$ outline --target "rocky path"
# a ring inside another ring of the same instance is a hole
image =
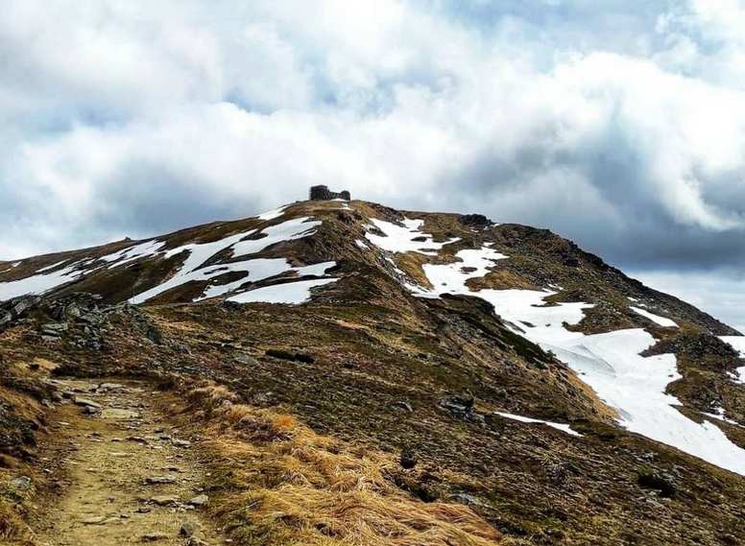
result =
[[[203,477],[194,447],[173,428],[158,409],[163,396],[144,383],[69,380],[58,383],[69,403],[63,404],[52,414],[52,441],[47,448],[48,461],[62,460],[60,483],[61,498],[52,500],[36,527],[40,543],[51,546],[114,546],[147,542],[163,546],[178,545],[225,544],[218,531],[208,520],[204,509],[209,500],[199,487]]]

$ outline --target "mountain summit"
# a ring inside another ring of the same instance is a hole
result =
[[[213,438],[202,445],[214,470],[204,485],[216,499],[211,513],[239,544],[734,544],[745,542],[745,364],[738,350],[745,350],[745,336],[680,299],[651,289],[548,230],[494,222],[480,215],[402,211],[363,201],[344,198],[301,201],[242,221],[216,222],[141,241],[124,240],[98,247],[0,263],[3,387],[7,457],[26,460],[30,473],[40,470],[27,445],[54,434],[44,428],[45,412],[54,410],[55,377],[113,377],[157,381],[190,402],[180,409],[185,430],[236,434],[224,445]],[[253,455],[243,462],[235,454],[240,441]],[[279,426],[267,412],[281,413],[288,423]],[[8,521],[22,517],[7,507]],[[342,474],[357,485],[339,485]],[[246,476],[252,464],[261,475]],[[39,491],[51,486],[40,477]]]

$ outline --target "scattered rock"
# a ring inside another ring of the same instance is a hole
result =
[[[0,327],[2,327],[6,325],[11,323],[13,319],[13,316],[9,311],[5,310],[0,310]]]
[[[40,333],[44,336],[55,337],[59,337],[69,329],[67,323],[45,323],[40,328]]]
[[[189,504],[196,507],[200,507],[204,505],[208,502],[209,498],[206,494],[200,494],[193,498],[188,501],[188,505]]]
[[[493,224],[492,220],[483,215],[479,214],[465,214],[460,217],[461,222],[465,225],[471,227],[483,229],[488,227]]]
[[[117,391],[123,390],[126,388],[124,385],[117,383],[103,383],[98,386],[98,391],[102,392]]]
[[[251,403],[255,405],[262,406],[267,406],[273,404],[274,393],[270,391],[266,391],[268,392],[263,392],[255,394],[252,398]]]
[[[87,518],[82,521],[83,524],[88,525],[100,525],[105,524],[108,519],[106,516],[96,516],[98,517],[93,517]]]
[[[179,503],[179,498],[174,495],[160,495],[158,496],[154,496],[149,499],[151,503],[161,506],[165,506]]]
[[[411,469],[415,467],[418,461],[413,452],[408,449],[404,449],[401,453],[400,458],[400,462],[401,466],[405,469]]]
[[[0,328],[10,327],[17,321],[25,315],[27,311],[39,304],[42,299],[38,296],[20,296],[4,302],[0,302]]]
[[[18,490],[25,491],[31,488],[32,482],[31,478],[27,476],[23,476],[12,479],[10,483],[11,487],[12,487]]]
[[[97,410],[101,410],[103,406],[89,399],[84,398],[76,396],[73,396],[73,399],[76,405],[85,407],[89,407],[93,408]]]
[[[176,447],[187,448],[191,446],[191,442],[186,440],[176,439],[175,438],[171,440],[173,445]]]
[[[10,310],[15,316],[19,316],[36,305],[41,301],[41,298],[37,296],[21,296],[21,297],[10,299],[11,306]]]
[[[149,485],[155,485],[170,484],[175,482],[177,480],[173,477],[169,476],[156,476],[152,477],[147,477],[144,482]]]
[[[256,358],[244,353],[235,353],[233,356],[233,360],[238,363],[253,367],[257,366],[259,363]]]
[[[310,355],[302,353],[293,353],[288,351],[276,349],[269,349],[264,352],[267,356],[279,359],[299,362],[304,363],[311,364],[315,362],[315,358]]]
[[[453,415],[460,418],[471,420],[475,417],[474,404],[475,401],[473,396],[467,395],[451,395],[440,400],[439,406]]]
[[[400,408],[410,413],[414,413],[414,410],[410,403],[409,403],[405,401],[398,401],[393,404],[394,407],[396,407]]]
[[[659,492],[659,496],[663,498],[672,498],[675,494],[677,490],[677,486],[673,477],[668,474],[664,473],[649,472],[640,474],[638,478],[638,482],[639,486],[645,489],[651,489]]]
[[[179,534],[181,536],[187,538],[193,537],[195,535],[199,528],[198,524],[194,522],[190,521],[186,521],[181,524]]]
[[[489,505],[481,501],[476,497],[472,495],[464,493],[459,493],[452,496],[451,499],[456,502],[470,506],[475,506],[483,508],[489,508]]]

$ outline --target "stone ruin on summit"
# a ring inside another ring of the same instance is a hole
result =
[[[328,187],[324,185],[311,186],[309,197],[310,200],[329,200],[336,199],[351,200],[350,192],[346,190],[339,192],[331,192]]]

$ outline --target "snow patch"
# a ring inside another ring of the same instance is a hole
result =
[[[643,357],[639,354],[656,343],[655,339],[643,329],[629,329],[601,334],[589,335],[566,330],[561,323],[576,324],[581,320],[582,309],[592,306],[581,303],[561,304],[556,307],[536,307],[532,300],[537,294],[526,295],[523,300],[515,294],[499,295],[500,291],[484,290],[478,294],[494,305],[496,312],[514,322],[520,321],[533,323],[534,327],[526,327],[523,336],[554,354],[573,369],[608,404],[618,410],[621,424],[629,430],[674,447],[726,469],[745,474],[745,451],[731,442],[719,428],[709,423],[699,424],[687,418],[673,406],[682,404],[673,396],[666,394],[667,385],[679,378],[675,356],[670,354]]]
[[[166,259],[188,251],[188,254],[181,267],[174,275],[163,283],[137,295],[128,301],[133,304],[141,304],[169,290],[192,281],[203,281],[223,274],[210,267],[211,275],[204,271],[197,270],[214,255],[232,246],[245,237],[255,232],[255,229],[250,231],[236,234],[214,242],[206,243],[194,243],[181,246],[167,251],[164,257]]]
[[[525,423],[531,423],[543,424],[561,431],[574,436],[582,437],[582,435],[571,429],[570,425],[552,422],[544,420],[536,419],[508,413],[500,412],[495,413],[505,418]]]
[[[260,230],[251,230],[226,237],[220,240],[208,243],[193,243],[172,249],[165,253],[166,258],[189,252],[179,271],[163,283],[131,298],[129,303],[138,304],[143,303],[167,291],[192,281],[211,281],[227,273],[244,272],[246,276],[225,285],[210,285],[197,300],[219,296],[237,289],[248,281],[254,282],[288,272],[294,269],[284,258],[243,260],[238,262],[216,264],[204,267],[205,263],[220,252],[230,249],[233,257],[239,257],[260,252],[276,243],[298,239],[310,235],[321,222],[317,221],[307,222],[308,218],[297,218]],[[252,240],[242,240],[247,237],[261,234],[265,237]]]
[[[366,238],[373,244],[384,250],[397,253],[412,252],[428,255],[437,255],[435,251],[439,250],[444,246],[459,241],[457,237],[444,242],[434,242],[433,237],[419,230],[425,221],[420,219],[403,219],[403,226],[377,219],[371,219],[374,226],[384,233],[384,237],[370,233],[366,233]],[[412,239],[424,239],[418,241]]]
[[[289,205],[285,205],[285,206],[262,213],[257,218],[261,220],[267,221],[275,219],[283,215],[285,210]]]
[[[63,264],[68,260],[64,259],[60,261],[52,264],[36,271],[37,275],[39,273],[44,273],[46,272],[57,268]]]
[[[238,257],[260,252],[272,245],[282,242],[290,241],[306,237],[313,234],[314,230],[323,223],[320,221],[309,221],[310,217],[302,217],[289,220],[282,223],[264,228],[260,233],[266,235],[263,238],[241,241],[231,245],[233,248],[233,256]],[[246,234],[248,235],[255,233],[255,230]]]
[[[260,258],[251,260],[222,264],[204,268],[196,272],[191,280],[215,280],[221,276],[233,272],[244,272],[244,276],[232,282],[224,284],[214,284],[207,287],[202,295],[194,301],[220,296],[239,289],[244,284],[250,281],[256,282],[291,271],[292,267],[285,258],[265,259]]]
[[[745,451],[732,443],[718,427],[708,421],[700,424],[688,419],[673,406],[681,404],[674,396],[666,394],[667,385],[680,377],[674,354],[667,354],[642,357],[640,353],[655,344],[655,339],[643,329],[631,329],[592,335],[569,331],[564,326],[578,324],[592,304],[580,302],[549,304],[544,299],[555,293],[549,291],[484,289],[473,293],[466,285],[466,281],[487,270],[489,259],[495,259],[495,254],[485,258],[486,247],[472,255],[457,253],[462,263],[424,266],[425,272],[434,289],[419,295],[438,296],[444,293],[477,295],[494,306],[495,312],[507,322],[512,330],[554,354],[578,373],[587,384],[607,403],[618,410],[621,424],[631,431],[672,446],[726,469],[745,475]],[[462,270],[468,262],[475,270]]]
[[[716,419],[741,428],[745,428],[745,427],[736,421],[728,418],[725,415],[724,409],[721,407],[715,407],[715,413],[702,412],[705,416]]]
[[[141,258],[153,256],[159,253],[165,244],[163,241],[153,240],[140,243],[101,257],[100,260],[112,264],[108,266],[109,269],[123,265]]]
[[[679,326],[674,321],[668,318],[656,315],[644,309],[637,307],[632,307],[629,308],[636,313],[650,320],[660,326],[665,327],[672,327],[676,328]]]
[[[485,276],[496,261],[504,259],[508,257],[486,246],[480,249],[468,249],[459,251],[455,256],[460,261],[449,264],[439,265],[427,264],[423,265],[424,272],[433,287],[434,293],[464,293],[465,283],[469,278],[477,278]]]
[[[76,269],[80,264],[79,262],[70,265],[60,270],[47,273],[38,273],[32,276],[13,281],[0,283],[0,301],[8,300],[15,297],[32,294],[39,295],[70,282],[79,279],[85,273]]]
[[[228,301],[243,303],[253,303],[257,302],[290,304],[295,305],[305,303],[311,299],[311,288],[326,285],[337,281],[339,279],[314,279],[278,284],[259,288],[229,297]]]

